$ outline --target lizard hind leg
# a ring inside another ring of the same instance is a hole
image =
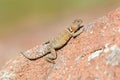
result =
[[[57,56],[56,52],[54,48],[50,48],[50,53],[48,54],[44,57],[46,61],[50,62],[51,63],[56,63],[54,61],[57,57]]]

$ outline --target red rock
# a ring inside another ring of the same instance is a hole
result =
[[[84,32],[74,39],[71,39],[66,46],[61,49],[57,51],[58,57],[56,60],[56,64],[52,64],[47,62],[42,58],[35,60],[29,60],[22,56],[23,55],[19,55],[14,59],[10,60],[2,69],[0,72],[0,79],[2,80],[6,79],[7,80],[51,80],[120,80],[120,8],[116,9],[117,10],[112,11],[105,16],[86,26],[85,25],[86,30]],[[81,56],[84,55],[83,57]]]

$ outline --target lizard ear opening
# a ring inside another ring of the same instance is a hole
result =
[[[73,32],[72,28],[71,30],[71,27],[67,29],[71,32]]]
[[[51,42],[49,41],[45,42],[42,44],[47,44]]]

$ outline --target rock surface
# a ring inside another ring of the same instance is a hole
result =
[[[0,80],[120,80],[120,34],[120,8],[115,9],[117,10],[112,11],[105,16],[102,17],[97,20],[86,26],[85,27],[86,30],[84,32],[74,39],[71,39],[66,46],[61,49],[57,51],[58,57],[56,60],[56,64],[52,64],[47,62],[42,58],[35,60],[29,60],[20,54],[15,59],[11,59],[5,66],[4,65],[0,72]]]

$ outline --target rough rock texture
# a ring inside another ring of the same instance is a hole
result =
[[[52,64],[47,62],[42,58],[35,60],[32,61],[27,59],[21,55],[18,56],[14,59],[12,59],[4,66],[0,72],[0,80],[120,80],[120,34],[120,8],[117,9],[113,11],[112,11],[105,16],[86,26],[85,25],[86,30],[80,35],[74,39],[71,39],[66,46],[61,49],[57,51],[58,57],[56,60],[56,64]]]

